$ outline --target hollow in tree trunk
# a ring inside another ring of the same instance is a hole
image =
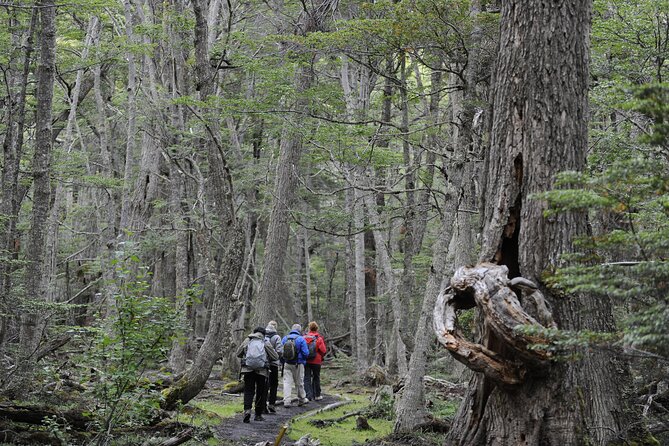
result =
[[[479,266],[458,269],[451,281],[452,292],[441,296],[435,309],[435,328],[442,344],[461,362],[476,371],[447,438],[447,445],[508,445],[527,444],[558,445],[605,444],[627,437],[627,429],[633,417],[624,412],[621,397],[626,377],[614,360],[600,352],[590,352],[575,362],[555,362],[544,352],[529,350],[527,346],[542,340],[512,330],[518,324],[577,330],[610,331],[613,327],[610,302],[581,295],[558,296],[542,282],[542,278],[561,262],[560,255],[571,251],[574,237],[587,231],[586,215],[577,213],[566,213],[549,219],[544,217],[545,203],[530,196],[552,188],[555,175],[563,170],[580,170],[584,167],[587,136],[588,32],[591,9],[590,2],[578,0],[537,2],[533,0],[502,1],[501,37],[493,93],[493,121],[488,166],[482,249]],[[460,338],[455,321],[456,310],[478,305],[482,318],[480,340],[471,342]]]

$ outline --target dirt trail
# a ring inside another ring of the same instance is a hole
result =
[[[287,409],[277,404],[276,414],[268,414],[264,415],[265,421],[254,421],[252,415],[250,423],[242,423],[242,414],[238,414],[233,418],[226,419],[217,429],[217,435],[221,438],[228,441],[234,441],[236,445],[252,446],[263,441],[270,441],[273,443],[278,435],[282,425],[300,414],[321,408],[338,400],[336,397],[329,395],[323,395],[323,400],[319,401],[312,401],[305,405],[301,406],[294,406]],[[283,445],[293,444],[286,433],[281,443]]]

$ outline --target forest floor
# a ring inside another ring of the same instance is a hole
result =
[[[252,416],[251,423],[242,423],[241,415],[225,419],[216,429],[217,437],[235,442],[239,445],[254,445],[259,442],[270,441],[273,445],[283,426],[289,424],[291,420],[299,415],[322,408],[335,401],[339,398],[328,395],[324,395],[324,399],[320,401],[314,401],[302,406],[294,406],[288,409],[285,408],[281,405],[277,406],[276,414],[264,415],[265,421],[254,421]],[[281,444],[288,444],[294,442],[286,435]]]
[[[208,443],[220,446],[251,446],[268,441],[273,445],[284,425],[288,427],[280,445],[292,445],[300,438],[307,434],[320,441],[321,446],[340,446],[365,443],[376,438],[390,434],[392,427],[392,421],[385,419],[368,419],[372,430],[364,431],[356,429],[356,417],[350,417],[329,427],[315,426],[311,423],[315,420],[330,420],[363,410],[370,406],[373,389],[366,389],[357,386],[343,389],[326,388],[321,401],[312,401],[302,406],[295,405],[288,409],[278,403],[275,414],[266,414],[263,421],[254,421],[252,416],[250,423],[242,423],[243,407],[243,395],[226,393],[224,389],[226,383],[210,378],[206,388],[191,404],[198,409],[195,416],[180,420],[196,424],[202,424],[202,413],[215,413],[219,417],[210,417],[205,423],[213,436]],[[335,403],[341,403],[339,407],[329,410]],[[281,383],[278,390],[281,398]]]
[[[184,412],[179,421],[206,426],[212,436],[205,442],[201,440],[190,441],[187,445],[204,444],[223,446],[253,446],[267,442],[272,446],[285,424],[288,428],[280,444],[285,446],[292,445],[307,434],[312,439],[317,439],[320,443],[304,443],[325,446],[349,446],[354,445],[381,446],[435,446],[441,444],[440,438],[443,434],[419,432],[405,435],[393,435],[392,402],[390,398],[374,398],[380,386],[368,386],[351,379],[354,375],[336,365],[323,366],[323,400],[285,409],[277,404],[276,414],[264,415],[265,421],[254,421],[252,416],[250,423],[242,423],[243,395],[229,393],[229,384],[219,379],[210,379],[206,388],[190,405],[196,408],[195,412]],[[431,404],[435,417],[450,416],[456,410],[452,400]],[[358,416],[363,416],[371,429],[360,429]],[[217,414],[203,421],[203,414]],[[279,382],[279,395],[282,386]]]

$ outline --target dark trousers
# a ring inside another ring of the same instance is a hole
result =
[[[320,374],[321,368],[321,364],[306,364],[305,369],[305,376],[304,380],[305,388],[306,395],[309,400],[314,400],[315,397],[321,396]]]
[[[274,406],[276,402],[277,394],[278,383],[279,371],[279,366],[271,365],[270,367],[268,383],[268,405]]]
[[[244,376],[244,411],[251,410],[253,404],[254,394],[255,396],[255,415],[262,415],[266,406],[267,388],[267,379],[265,376],[255,372],[248,372],[243,374]]]

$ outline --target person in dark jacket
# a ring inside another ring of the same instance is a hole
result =
[[[268,385],[267,413],[276,413],[275,407],[277,394],[279,371],[281,364],[280,360],[278,359],[270,362]],[[283,350],[282,338],[277,333],[277,321],[270,321],[265,329],[265,338],[275,350],[280,357],[281,357]]]
[[[305,389],[306,395],[309,400],[322,400],[320,380],[320,373],[324,355],[327,351],[325,341],[318,331],[319,327],[315,321],[309,322],[309,332],[304,337],[310,349],[311,347],[310,343],[315,342],[315,357],[307,360],[305,368]]]
[[[269,342],[265,340],[265,329],[262,327],[258,327],[253,330],[253,333],[247,336],[236,352],[236,356],[242,359],[242,366],[241,371],[244,381],[244,406],[243,423],[250,423],[252,405],[255,396],[255,415],[254,420],[259,421],[264,421],[262,415],[266,407],[267,389],[267,379],[269,375],[269,362],[278,360],[279,356]],[[247,352],[249,343],[254,340],[259,340],[263,342],[265,354],[266,366],[259,369],[250,367],[246,365]]]
[[[297,394],[298,404],[300,406],[309,402],[304,389],[304,368],[308,354],[308,347],[305,340],[301,335],[302,328],[300,324],[294,324],[291,328],[290,333],[283,338],[282,342],[284,350],[284,356],[283,360],[284,364],[283,389],[284,397],[283,403],[285,408],[290,408],[292,404],[292,387],[295,386]],[[297,354],[297,358],[293,360],[285,360],[286,350],[286,344],[289,339],[293,339],[294,341]]]

